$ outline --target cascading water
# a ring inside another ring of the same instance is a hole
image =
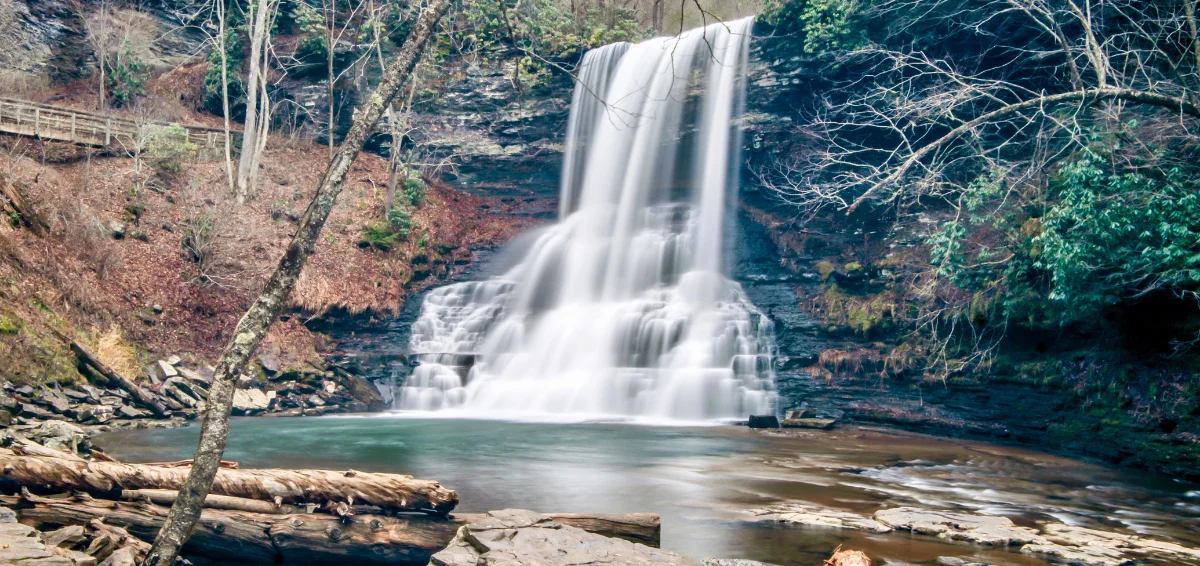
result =
[[[775,348],[772,322],[748,301],[739,285],[726,277],[723,255],[727,223],[732,216],[740,155],[740,130],[733,124],[741,112],[751,19],[710,25],[673,38],[610,45],[587,52],[580,69],[568,125],[559,222],[541,234],[520,263],[499,278],[448,285],[429,293],[411,333],[411,349],[420,363],[395,397],[394,408],[409,410],[453,410],[482,416],[547,415],[650,417],[683,420],[728,419],[776,412],[773,363]]]

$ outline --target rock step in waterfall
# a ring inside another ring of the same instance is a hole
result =
[[[724,250],[736,201],[741,142],[736,122],[744,103],[744,80],[752,19],[701,27],[676,37],[604,46],[587,53],[580,67],[568,126],[559,221],[539,235],[521,262],[499,278],[448,285],[430,292],[412,329],[410,349],[420,362],[396,394],[393,408],[491,417],[542,415],[697,420],[729,419],[776,412],[773,361],[776,350],[772,322],[747,299],[740,285],[728,278]]]

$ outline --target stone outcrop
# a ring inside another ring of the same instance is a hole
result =
[[[1005,517],[950,511],[903,507],[879,510],[870,517],[854,513],[801,504],[789,503],[752,511],[757,517],[783,523],[861,530],[880,533],[903,531],[954,541],[993,546],[1016,547],[1022,552],[1073,564],[1101,566],[1117,566],[1147,559],[1173,563],[1181,561],[1200,561],[1200,551],[1169,542],[1057,523],[1046,523],[1037,528],[1018,526]]]
[[[575,566],[594,565],[617,566],[700,566],[698,562],[680,555],[619,539],[605,537],[563,524],[539,513],[521,510],[490,511],[487,517],[462,527],[453,541],[446,549],[434,555],[429,563],[433,566],[513,566],[521,564],[536,564],[540,566]]]
[[[17,513],[6,507],[0,507],[0,564],[19,566],[134,566],[149,548],[148,544],[133,537],[123,529],[105,524],[97,519],[85,526],[74,525],[43,533],[32,527],[17,522]]]

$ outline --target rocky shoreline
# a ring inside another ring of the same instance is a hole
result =
[[[87,382],[70,385],[18,385],[8,381],[0,382],[0,426],[25,434],[39,435],[47,427],[56,430],[65,424],[89,435],[134,428],[165,428],[181,426],[203,414],[213,375],[212,366],[184,363],[177,355],[157,361],[145,367],[145,379],[137,381],[107,379],[104,374],[113,370],[97,368],[88,362],[90,355],[82,354],[80,372],[89,378]],[[255,377],[243,378],[233,400],[233,414],[237,416],[320,416],[325,414],[374,412],[384,409],[383,398],[371,383],[338,367],[311,361],[303,367],[283,369],[271,356],[263,356]]]

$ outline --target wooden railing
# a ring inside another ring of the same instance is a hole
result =
[[[172,123],[157,121],[138,122],[128,118],[105,115],[21,100],[0,97],[0,132],[11,134],[106,148],[123,149],[132,153],[142,138],[143,128],[171,126]],[[186,132],[188,141],[204,153],[223,148],[224,130],[209,127],[179,124]],[[241,132],[231,132],[234,144]]]

